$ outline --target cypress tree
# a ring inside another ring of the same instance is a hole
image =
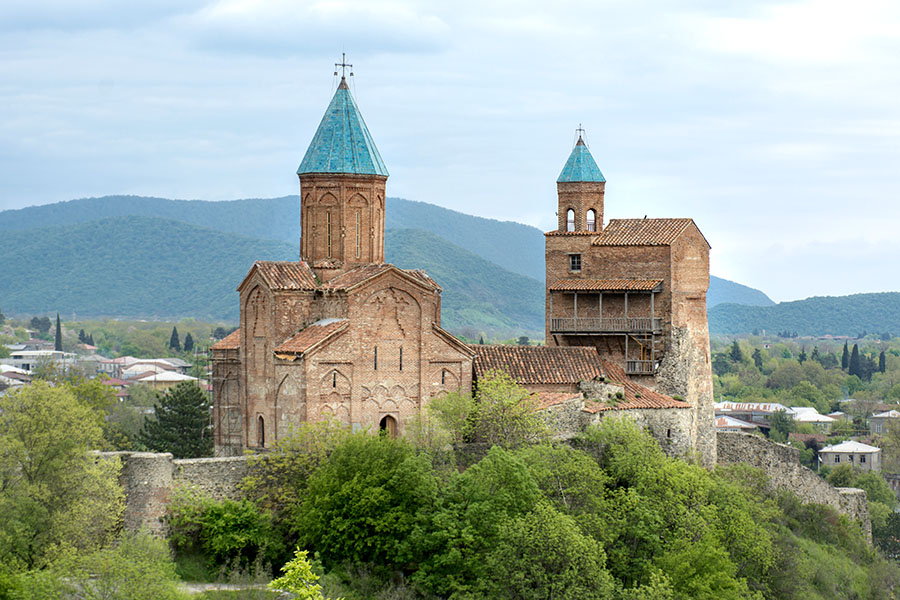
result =
[[[763,362],[760,349],[756,348],[752,354],[752,358],[755,365],[758,370],[762,370]]]
[[[801,352],[798,357],[798,362],[801,364],[807,360],[807,355],[804,346],[801,350]]]
[[[734,340],[731,350],[730,355],[732,362],[737,363],[741,363],[743,360],[743,354],[739,344],[737,340]]]
[[[849,361],[848,371],[850,375],[855,375],[858,377],[863,378],[862,367],[859,354],[858,345],[854,343]]]
[[[848,345],[845,340],[841,361],[841,366],[842,370],[849,370],[849,356]]]
[[[169,344],[169,348],[176,351],[181,352],[181,345],[177,329],[174,325],[171,336]]]
[[[55,340],[55,348],[54,346],[55,351],[62,351],[62,341],[60,315],[57,313],[56,325]]]
[[[92,334],[90,334],[87,338],[87,343],[92,346],[95,346]]]
[[[882,350],[879,356],[878,369],[879,372],[884,373],[886,372],[886,357],[885,352],[886,351]]]
[[[183,349],[185,352],[189,352],[193,351],[194,347],[194,342],[192,336],[189,331],[184,338]]]
[[[85,344],[83,343],[87,343],[87,337],[83,328],[79,331],[78,338],[79,342]]]

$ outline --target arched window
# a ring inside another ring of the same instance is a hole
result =
[[[442,370],[441,377],[441,385],[446,385],[446,370]]]
[[[568,209],[566,215],[567,215],[566,222],[566,231],[571,232],[575,231],[575,213],[573,209]]]
[[[587,230],[592,232],[597,231],[596,222],[596,213],[593,208],[587,211],[586,218],[586,224]]]
[[[336,388],[337,378],[337,372],[335,371],[333,371],[332,376],[332,387],[335,388]]]
[[[265,447],[265,430],[264,419],[262,415],[259,415],[257,422],[257,447]]]
[[[399,352],[399,370],[402,371],[403,369],[403,349],[404,348],[400,347]]]
[[[374,370],[378,370],[378,356],[377,347],[375,347],[374,350],[374,361],[373,359],[374,366]]]

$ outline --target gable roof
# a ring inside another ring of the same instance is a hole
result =
[[[239,349],[241,340],[240,327],[233,332],[228,335],[211,346],[210,350],[230,350]]]
[[[624,389],[624,401],[614,404],[595,402],[586,402],[584,410],[590,413],[594,413],[612,410],[647,409],[664,409],[669,408],[686,409],[691,407],[688,403],[654,391],[638,384],[628,377],[624,370],[616,364],[606,360],[601,360],[608,380],[621,384]]]
[[[481,378],[488,370],[501,370],[507,372],[518,384],[575,384],[583,380],[604,376],[604,372],[599,355],[595,349],[590,347],[507,346],[502,345],[470,345],[475,354],[474,369],[476,378]]]
[[[355,174],[388,176],[388,172],[371,135],[351,94],[345,78],[341,82],[333,97],[305,154],[297,171],[298,174],[322,173],[341,174]]]
[[[349,319],[330,319],[323,319],[309,325],[274,349],[275,354],[286,354],[301,355],[309,352],[332,336],[346,329],[349,323]]]
[[[579,136],[578,140],[571,152],[557,180],[558,183],[569,182],[604,182],[606,181],[581,136]]]
[[[879,452],[880,448],[854,441],[846,441],[839,444],[825,447],[818,451],[820,454],[824,452],[853,453],[866,453]]]
[[[549,287],[549,291],[658,291],[657,288],[662,285],[662,280],[626,279],[581,279],[571,278],[558,280]]]
[[[353,268],[322,284],[322,288],[333,291],[346,291],[354,288],[388,271],[393,271],[420,285],[430,289],[441,290],[440,286],[422,270],[405,270],[388,263],[380,264],[366,264]]]
[[[689,218],[660,218],[648,219],[611,219],[608,224],[592,242],[593,246],[669,246],[694,222]]]
[[[273,290],[305,290],[309,291],[317,289],[318,285],[314,274],[305,261],[256,261],[237,289],[241,289],[254,272],[258,272],[269,288]]]

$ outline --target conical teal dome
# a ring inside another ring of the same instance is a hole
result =
[[[314,173],[376,175],[388,176],[388,172],[346,83],[343,78],[297,171],[299,175]]]
[[[557,180],[558,183],[565,182],[604,182],[606,181],[602,173],[580,135],[578,140]]]

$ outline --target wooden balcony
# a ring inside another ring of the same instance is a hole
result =
[[[662,328],[662,319],[649,317],[619,317],[617,318],[551,318],[551,333],[659,333]]]
[[[654,375],[656,371],[655,361],[649,360],[634,360],[630,359],[626,361],[626,374],[631,375]]]

